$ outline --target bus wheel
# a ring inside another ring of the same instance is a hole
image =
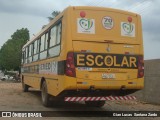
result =
[[[105,101],[85,101],[85,103],[87,106],[94,107],[103,107],[105,103]]]
[[[22,81],[22,86],[23,92],[28,92],[29,86],[25,84],[23,80]]]
[[[45,81],[42,83],[41,94],[42,104],[46,107],[50,107],[51,103],[50,99],[50,95],[48,94],[47,85]]]

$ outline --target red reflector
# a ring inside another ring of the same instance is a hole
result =
[[[82,84],[84,82],[77,82],[77,84]]]
[[[128,82],[128,84],[133,84],[133,82]]]
[[[131,54],[129,52],[125,52],[125,54]]]
[[[87,50],[81,50],[81,52],[87,52]]]
[[[87,14],[83,11],[82,12],[81,10],[80,15],[83,19],[86,15]]]
[[[129,16],[128,18],[128,22],[132,22],[132,17]]]

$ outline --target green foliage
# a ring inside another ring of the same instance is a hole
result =
[[[53,16],[49,17],[48,16],[49,21],[53,20],[56,16],[60,14],[60,11],[54,11],[50,14]]]
[[[0,51],[0,69],[5,70],[19,70],[19,69],[21,62],[21,55],[22,47],[27,41],[28,39],[29,41],[29,30],[27,28],[23,28],[19,30],[18,30],[14,33],[13,34],[9,40],[5,43],[4,44],[1,48]]]

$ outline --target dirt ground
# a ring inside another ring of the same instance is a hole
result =
[[[0,104],[0,111],[160,111],[160,105],[153,105],[148,103],[137,101],[110,101],[106,102],[105,106],[101,108],[96,108],[88,107],[83,103],[66,103],[62,102],[55,106],[55,105],[49,108],[44,107],[41,102],[41,95],[39,91],[32,89],[29,90],[29,92],[22,92],[22,90],[21,83],[8,82],[0,81],[0,97],[1,95]],[[56,117],[55,119],[79,119],[81,118],[73,117],[67,117],[63,118],[64,114],[62,114],[62,117]],[[143,117],[139,118],[124,117],[120,119],[129,119],[127,120],[133,119],[143,119],[142,118]],[[160,119],[160,118],[157,117],[153,118],[155,117],[146,118],[145,116],[144,120],[149,119],[147,120],[156,119],[156,120]],[[95,118],[89,117],[91,118],[85,118],[88,119],[97,119]],[[108,119],[117,119],[117,116],[116,118],[113,117]],[[98,119],[104,119],[106,118],[100,117]],[[43,118],[39,118],[39,120],[43,119]],[[52,119],[50,118],[44,118],[46,119]],[[20,119],[18,118],[16,118],[16,120]],[[0,120],[2,119],[1,117]]]

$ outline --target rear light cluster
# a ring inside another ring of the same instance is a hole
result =
[[[69,52],[67,55],[66,62],[66,75],[72,77],[76,77],[75,67],[74,62],[74,53],[73,52]]]
[[[139,56],[138,59],[138,76],[136,77],[141,78],[144,76],[144,63],[143,56]]]

